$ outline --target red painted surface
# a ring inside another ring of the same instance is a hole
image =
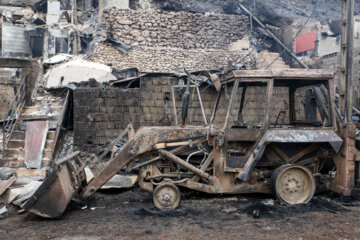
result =
[[[315,30],[313,31],[297,37],[296,40],[296,53],[299,53],[310,50],[315,48],[315,42],[317,39],[317,31]]]

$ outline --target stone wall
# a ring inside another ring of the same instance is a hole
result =
[[[193,49],[187,50],[176,48],[168,48],[136,47],[130,50],[128,54],[122,53],[107,44],[99,44],[95,49],[93,55],[92,60],[105,64],[110,65],[115,68],[120,69],[135,67],[139,69],[140,72],[172,72],[177,68],[192,70],[197,70],[214,69],[220,67],[226,67],[229,62],[237,63],[240,62],[246,65],[247,69],[254,69],[256,65],[256,53],[252,53],[244,58],[247,52],[219,50],[217,49]]]
[[[229,47],[240,40],[248,42],[248,17],[235,15],[208,14],[181,12],[162,12],[158,10],[138,11],[112,8],[104,12],[101,19],[105,26],[107,37],[120,42],[134,46],[127,54],[123,53],[110,45],[106,43],[96,43],[94,49],[91,59],[120,69],[122,68],[137,67],[140,72],[173,72],[175,68],[185,68],[190,70],[211,69],[227,66],[229,62],[238,63],[246,63],[247,68],[252,69],[255,67],[256,59],[256,52],[244,59],[243,58],[250,50],[246,48],[237,49],[234,51],[229,51]],[[244,46],[249,46],[249,44],[241,44]]]
[[[248,33],[248,17],[236,15],[208,14],[181,12],[163,12],[159,10],[145,11],[124,10],[122,9],[113,8],[103,13],[103,21],[107,23],[108,31],[112,36],[114,40],[130,44],[135,44],[140,46],[157,47],[164,47],[188,49],[222,49],[227,50],[229,44],[243,38]]]

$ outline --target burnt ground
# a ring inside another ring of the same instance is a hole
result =
[[[87,208],[82,210],[80,206],[73,205],[60,220],[45,220],[27,213],[20,215],[16,214],[16,209],[12,207],[9,218],[0,219],[0,239],[156,239],[298,239],[360,239],[360,209],[359,202],[346,203],[337,198],[330,198],[324,195],[316,196],[309,204],[294,206],[283,206],[269,196],[265,195],[227,196],[210,196],[189,192],[184,195],[180,208],[171,212],[160,212],[153,207],[151,194],[136,189],[120,192],[106,192],[99,193],[87,203]]]

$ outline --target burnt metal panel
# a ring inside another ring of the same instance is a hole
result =
[[[338,136],[334,130],[324,130],[321,129],[317,130],[269,130],[266,135],[266,142],[269,143],[273,142],[286,143],[301,143],[322,142],[327,142],[333,147],[336,152],[338,152],[342,144],[343,140]]]
[[[47,134],[48,130],[48,122],[46,121],[32,121],[27,123],[26,127],[25,144],[25,163],[28,169],[29,168],[36,168],[40,169],[41,167],[42,159],[43,155],[43,151],[45,144]]]

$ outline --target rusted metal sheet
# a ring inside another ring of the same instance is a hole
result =
[[[41,167],[42,160],[43,156],[43,152],[47,135],[48,129],[48,121],[31,121],[26,124],[25,146],[25,163],[28,169],[29,168],[35,168],[40,169]]]
[[[343,141],[335,132],[334,130],[324,130],[318,129],[320,130],[268,130],[266,134],[266,142],[271,143],[271,142],[288,143],[301,143],[322,142],[327,142],[333,147],[336,152],[338,152],[340,148]]]
[[[21,207],[40,216],[47,218],[56,218],[62,215],[72,198],[74,191],[71,181],[70,173],[66,165],[60,167],[60,171],[53,171],[40,186],[37,190]]]
[[[277,79],[288,79],[291,81],[298,79],[305,80],[303,81],[310,80],[326,80],[334,78],[334,72],[329,70],[321,69],[273,69],[271,70],[238,70],[232,71],[222,77],[221,81],[223,82],[228,80],[232,80],[235,78],[241,78],[250,79],[265,78],[270,79],[268,78]]]
[[[146,152],[152,150],[156,143],[170,142],[181,141],[206,136],[207,132],[207,128],[205,127],[185,126],[187,127],[144,127],[139,130],[129,144],[130,145],[129,150],[130,155],[138,155]]]

